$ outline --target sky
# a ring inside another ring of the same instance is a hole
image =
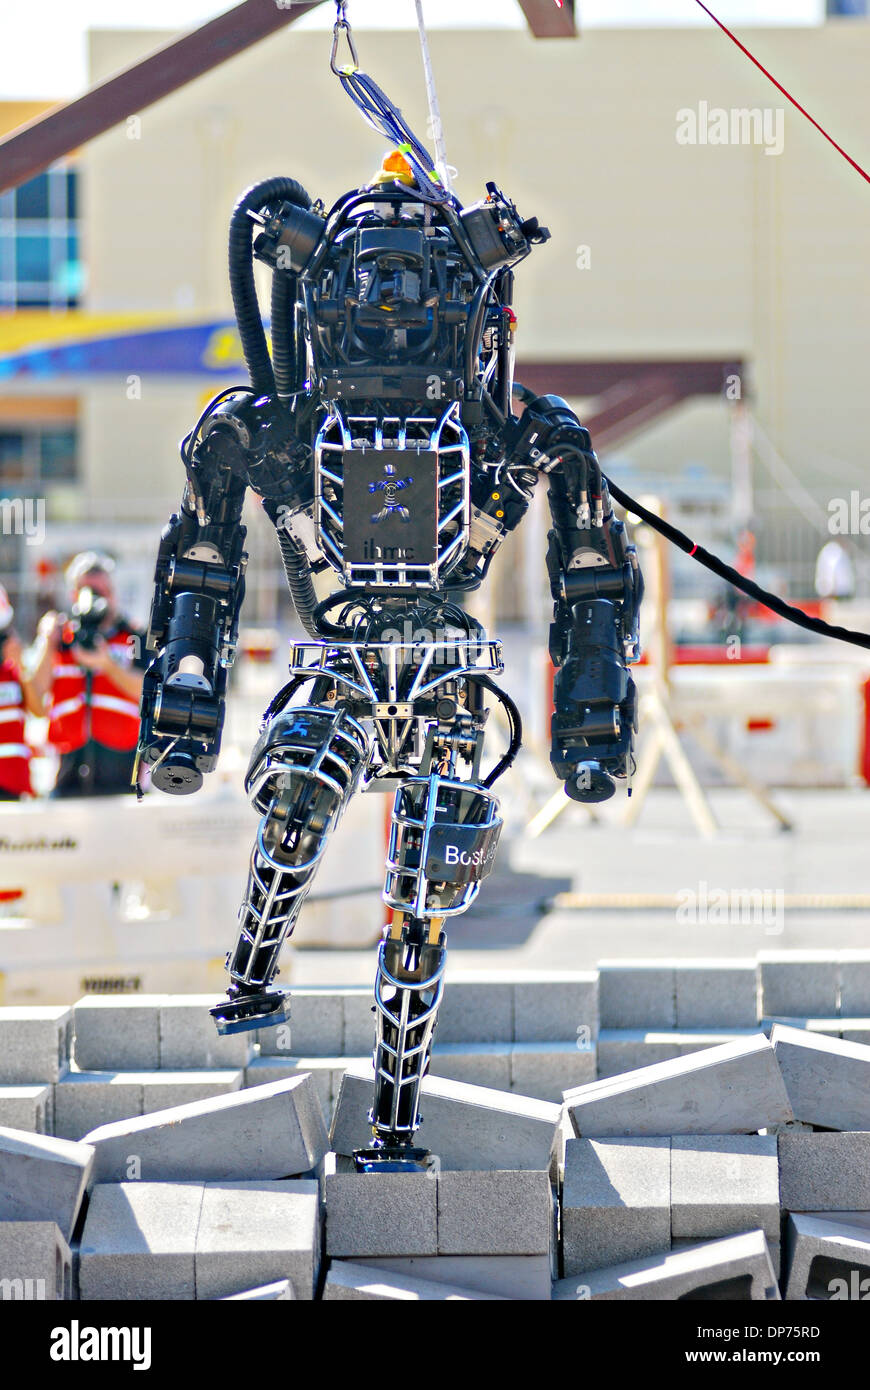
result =
[[[29,4],[21,0],[0,0],[0,100],[31,99],[61,100],[86,91],[85,35],[88,28],[189,29],[234,6],[207,0],[79,0],[42,0]],[[582,26],[647,25],[708,25],[712,22],[693,0],[576,0]],[[516,0],[423,0],[427,27],[520,27],[525,23]],[[822,21],[825,0],[711,0],[709,6],[725,24],[814,24]],[[414,0],[348,0],[347,16],[355,28],[416,28]],[[335,13],[332,4],[325,4],[299,22],[301,28],[324,28],[333,24]]]

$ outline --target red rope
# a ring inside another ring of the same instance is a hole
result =
[[[738,39],[708,7],[702,0],[695,0],[716,24],[773,84],[811,123],[866,181],[870,184],[870,176],[858,162],[852,158],[812,116]]]

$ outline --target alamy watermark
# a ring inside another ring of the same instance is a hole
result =
[[[780,155],[784,148],[784,108],[730,108],[712,107],[705,101],[699,101],[697,109],[683,108],[677,111],[675,138],[679,145],[763,145],[765,155]]]
[[[870,535],[870,497],[862,498],[858,490],[852,489],[848,498],[834,497],[828,503],[828,529],[831,535]]]
[[[0,499],[0,529],[3,535],[23,535],[27,545],[41,545],[45,538],[45,498],[4,497]]]
[[[682,924],[701,925],[742,925],[763,926],[765,935],[780,935],[784,929],[784,890],[764,888],[713,888],[705,881],[700,881],[696,888],[684,888],[677,892],[678,905],[675,911],[676,921]]]

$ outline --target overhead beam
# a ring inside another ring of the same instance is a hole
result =
[[[561,6],[554,0],[518,0],[532,34],[537,38],[574,38],[577,34],[574,0],[562,0]]]
[[[289,25],[317,6],[323,0],[300,0],[282,8],[273,0],[245,0],[241,4],[103,82],[74,101],[55,108],[0,140],[0,193],[37,175],[57,160],[284,27]]]

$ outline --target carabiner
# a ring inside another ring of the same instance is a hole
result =
[[[333,40],[330,58],[330,69],[336,75],[341,76],[348,75],[359,71],[359,63],[350,25],[346,17],[346,0],[336,0],[337,19],[333,31]],[[345,34],[353,62],[352,65],[337,66],[336,61],[342,30]]]

